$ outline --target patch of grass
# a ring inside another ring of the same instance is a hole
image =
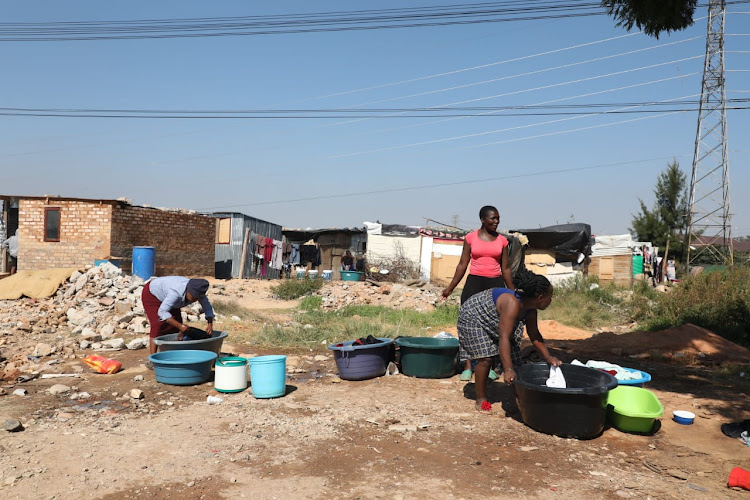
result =
[[[299,307],[300,309],[308,311],[319,310],[322,305],[322,297],[315,295],[309,295],[311,296],[306,296],[301,299]]]
[[[352,340],[370,335],[377,337],[394,338],[400,336],[424,336],[428,328],[431,334],[439,328],[455,326],[458,310],[456,305],[443,305],[430,312],[420,312],[412,310],[396,310],[381,306],[365,306],[349,306],[338,311],[305,310],[301,308],[292,321],[284,325],[267,325],[253,338],[254,342],[261,345],[300,346],[308,346]]]
[[[215,312],[227,317],[236,316],[245,320],[252,319],[255,317],[254,313],[250,310],[240,305],[235,301],[213,300],[211,304]]]
[[[284,280],[278,285],[271,287],[271,291],[278,297],[284,300],[293,300],[310,294],[321,288],[324,280],[318,278],[312,279],[307,278],[299,280],[293,279]]]
[[[553,300],[547,310],[540,312],[540,319],[552,319],[569,326],[590,330],[601,327],[611,326],[625,321],[626,314],[620,306],[623,302],[622,291],[613,285],[600,286],[597,280],[581,276],[577,276],[564,281],[556,286],[554,290]]]

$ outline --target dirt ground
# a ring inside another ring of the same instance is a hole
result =
[[[235,394],[217,393],[210,383],[187,387],[159,384],[144,364],[146,351],[119,351],[105,354],[124,363],[122,372],[111,375],[94,374],[77,359],[62,359],[57,373],[78,374],[70,378],[36,379],[22,383],[7,383],[0,399],[0,420],[18,419],[25,430],[0,434],[0,496],[7,498],[171,498],[208,499],[231,498],[390,498],[648,498],[659,499],[746,498],[746,492],[725,487],[729,471],[736,466],[750,469],[750,447],[721,433],[720,424],[750,418],[749,384],[744,372],[750,358],[749,352],[693,325],[656,333],[595,334],[547,321],[539,325],[552,350],[564,361],[599,359],[647,371],[654,379],[647,385],[664,405],[664,414],[652,435],[629,434],[607,427],[600,436],[587,440],[561,438],[534,431],[523,423],[512,388],[494,381],[488,391],[494,410],[490,416],[473,411],[474,382],[461,382],[457,376],[446,379],[417,379],[398,374],[357,382],[338,379],[334,359],[324,345],[316,350],[273,350],[290,357],[286,396],[274,399],[255,399],[250,389]],[[234,280],[223,292],[248,308],[286,310],[296,304],[271,298],[267,282]],[[222,350],[232,354],[270,354],[231,341],[232,324],[217,325],[231,333]],[[675,409],[691,410],[698,416],[693,426],[681,426],[670,419]],[[47,391],[53,384],[70,385],[70,392],[54,396]],[[143,390],[144,400],[129,397],[133,388]],[[207,404],[208,395],[221,396],[221,404]],[[25,397],[12,395],[19,387],[29,392]],[[88,397],[71,399],[71,393],[86,392]]]

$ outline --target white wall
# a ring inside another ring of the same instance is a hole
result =
[[[403,237],[368,234],[367,241],[367,257],[370,259],[392,259],[400,255],[402,255],[415,263],[421,263],[421,237],[415,237],[409,238]]]

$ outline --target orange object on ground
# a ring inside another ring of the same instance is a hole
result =
[[[122,363],[118,361],[107,358],[97,355],[91,355],[81,360],[85,363],[97,373],[112,374],[122,370]]]
[[[740,487],[747,490],[750,490],[750,471],[748,471],[738,467],[734,467],[730,473],[728,480],[728,487]]]

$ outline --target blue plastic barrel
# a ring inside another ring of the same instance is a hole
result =
[[[147,280],[155,274],[155,247],[149,246],[138,246],[133,247],[132,268],[132,275],[139,277],[144,280]]]
[[[252,393],[255,398],[271,398],[283,396],[286,391],[286,355],[268,355],[249,358],[248,362],[250,365],[250,374]]]

